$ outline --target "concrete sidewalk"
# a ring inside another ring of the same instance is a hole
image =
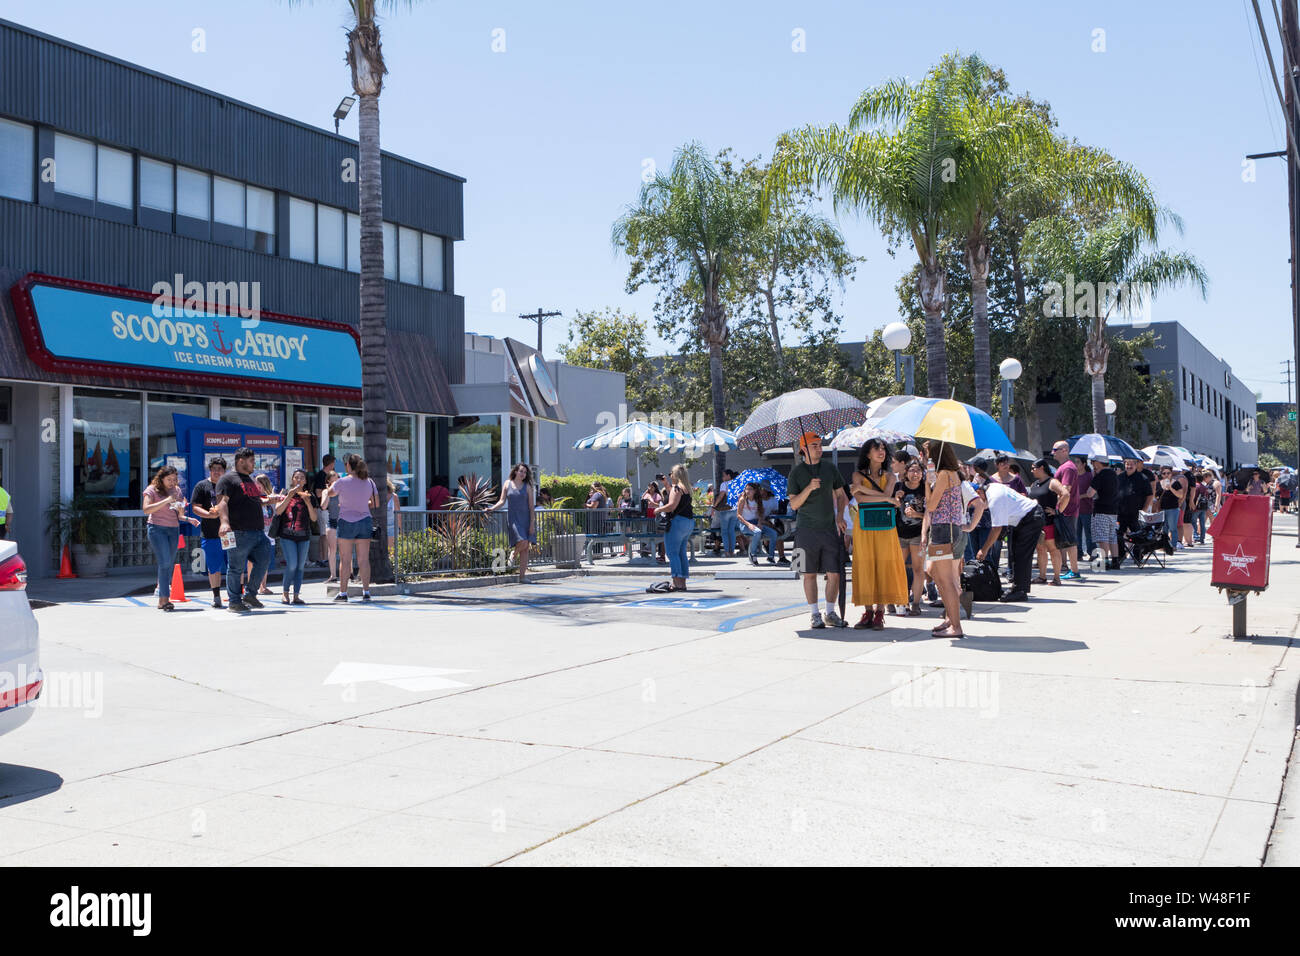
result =
[[[1296,588],[1300,581],[1293,519],[1281,519],[1275,541],[1271,590],[1250,603],[1251,640],[1232,642],[1227,602],[1208,585],[1209,549],[1177,554],[1168,570],[1090,575],[1085,583],[1036,588],[1030,605],[978,605],[961,642],[930,637],[936,618],[890,618],[886,631],[810,630],[803,614],[723,633],[703,615],[658,616],[651,602],[624,603],[635,582],[591,575],[533,585],[550,598],[520,600],[518,587],[483,587],[472,604],[423,597],[297,609],[272,605],[246,619],[189,604],[166,616],[125,598],[38,610],[51,697],[27,725],[0,741],[0,864],[102,864],[952,864],[1259,865],[1270,837],[1296,726]],[[600,605],[617,624],[566,610]],[[784,577],[771,583],[797,598],[799,584]],[[314,583],[305,596],[320,603],[325,586]],[[740,585],[714,579],[710,594]]]

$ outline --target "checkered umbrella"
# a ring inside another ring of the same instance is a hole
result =
[[[788,392],[759,406],[736,433],[739,447],[761,449],[795,445],[803,434],[810,431],[823,435],[863,423],[867,415],[866,405],[852,396],[834,389],[818,388]]]

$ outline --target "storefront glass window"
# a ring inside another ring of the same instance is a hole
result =
[[[319,416],[317,406],[293,406],[291,445],[303,448],[305,466],[310,473],[320,468],[319,431]]]
[[[267,403],[259,402],[250,402],[222,399],[221,404],[221,420],[228,422],[261,428],[270,428],[269,408]]]
[[[415,470],[414,459],[415,447],[414,416],[406,414],[388,414],[387,419],[387,474],[394,484],[401,503],[405,506],[422,500],[415,487]]]
[[[364,455],[363,438],[363,423],[361,411],[357,409],[329,408],[329,453],[336,457],[336,470],[342,474],[346,473],[342,461],[344,455],[349,454]]]
[[[208,414],[208,404],[206,400],[187,396],[156,394],[150,393],[148,397],[148,475],[152,476],[153,472],[165,463],[165,455],[177,453],[173,413],[205,418]],[[192,488],[198,478],[187,476],[188,487]]]
[[[79,389],[74,389],[73,428],[73,493],[109,498],[119,509],[139,508],[142,489],[141,466],[142,406],[140,392]]]
[[[460,478],[475,475],[486,480],[495,489],[499,489],[499,478],[501,471],[501,428],[499,416],[489,415],[470,419],[457,419],[449,431],[448,442],[448,475],[452,494],[457,494],[457,485]]]

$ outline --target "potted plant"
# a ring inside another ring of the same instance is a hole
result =
[[[48,507],[45,514],[47,530],[51,535],[57,551],[66,543],[70,544],[78,574],[83,577],[104,577],[115,533],[115,522],[111,512],[112,504],[108,499],[81,494],[69,501],[57,500]]]

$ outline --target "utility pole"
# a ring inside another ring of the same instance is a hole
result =
[[[545,312],[540,307],[536,313],[522,314],[517,317],[537,323],[537,352],[542,353],[542,332],[543,326],[549,318],[561,316],[563,314],[559,311]]]
[[[1288,358],[1281,363],[1285,366],[1285,383],[1287,387],[1287,405],[1292,404],[1292,364],[1293,360]]]

